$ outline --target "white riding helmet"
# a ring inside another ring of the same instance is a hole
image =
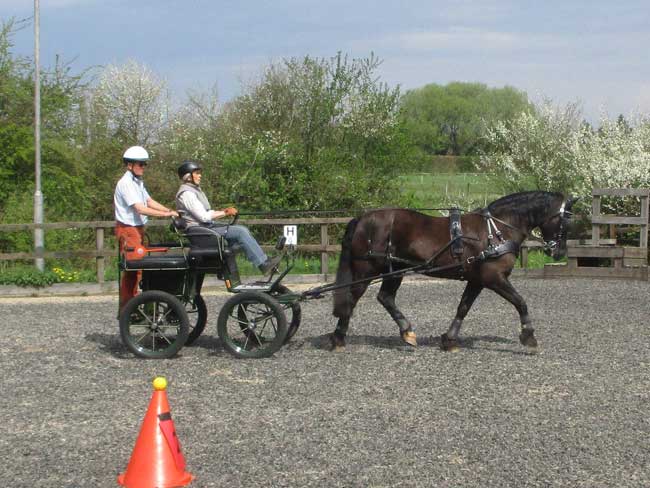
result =
[[[144,162],[149,160],[149,156],[147,151],[143,147],[139,146],[132,146],[125,151],[123,155],[123,160],[124,164],[128,164],[130,162]]]

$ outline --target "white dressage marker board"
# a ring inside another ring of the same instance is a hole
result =
[[[283,233],[286,240],[285,244],[290,245],[297,246],[298,233],[296,225],[285,225],[283,228]]]

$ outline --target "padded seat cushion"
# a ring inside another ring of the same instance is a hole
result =
[[[126,269],[162,269],[187,268],[188,266],[185,257],[182,255],[151,255],[135,260],[126,260]]]
[[[193,248],[190,248],[188,255],[191,258],[195,258],[199,259],[202,258],[206,259],[213,258],[218,258],[220,254],[218,249]]]

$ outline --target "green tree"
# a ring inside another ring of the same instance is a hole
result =
[[[170,124],[171,132],[166,140],[169,147],[188,147],[188,136],[196,143],[197,153],[204,156],[206,188],[213,202],[231,202],[248,209],[306,208],[311,209],[360,207],[385,203],[397,194],[393,189],[393,176],[410,156],[410,147],[398,119],[399,90],[380,82],[376,74],[380,61],[374,56],[362,59],[351,59],[339,54],[331,59],[293,58],[268,66],[259,81],[246,88],[244,95],[217,109],[213,102],[196,107],[199,97],[194,97],[183,119]]]
[[[146,147],[152,159],[152,164],[147,173],[147,187],[157,198],[167,202],[171,201],[158,196],[159,184],[167,181],[172,175],[166,174],[159,166],[162,135],[168,124],[170,116],[170,101],[165,82],[146,66],[131,59],[122,65],[107,65],[98,72],[97,82],[86,90],[84,101],[81,107],[81,130],[83,141],[80,157],[83,161],[83,172],[86,183],[86,194],[96,212],[94,218],[111,219],[113,215],[112,196],[116,182],[124,171],[121,156],[126,148],[137,144]]]
[[[29,59],[12,55],[12,37],[19,25],[11,20],[0,24],[0,222],[30,222],[33,216],[34,168],[33,105],[33,67]],[[72,75],[69,66],[57,59],[54,68],[43,70],[41,81],[41,116],[43,188],[46,220],[63,220],[67,218],[86,216],[88,209],[84,193],[84,182],[80,172],[77,147],[78,111],[84,88],[83,75]],[[1,245],[18,238],[17,234],[4,235]],[[13,249],[28,250],[29,246],[16,241],[17,246],[11,245]]]
[[[512,87],[490,88],[480,83],[471,83],[453,82],[446,85],[430,84],[418,89],[408,91],[401,99],[401,116],[407,132],[425,154],[470,155],[477,155],[482,147],[482,136],[485,126],[497,120],[508,120],[522,112],[533,110],[526,94]]]

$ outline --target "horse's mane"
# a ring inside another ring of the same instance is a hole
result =
[[[563,199],[563,194],[558,192],[536,191],[527,191],[510,194],[500,198],[488,204],[487,209],[492,213],[497,214],[504,211],[512,215],[523,217],[531,222],[535,222],[551,211],[551,205],[559,199]]]
[[[491,211],[505,210],[509,210],[515,213],[528,213],[532,206],[539,207],[541,205],[549,208],[551,204],[559,198],[562,199],[563,197],[562,193],[557,192],[537,191],[526,191],[511,194],[500,198],[488,204],[487,209]]]

